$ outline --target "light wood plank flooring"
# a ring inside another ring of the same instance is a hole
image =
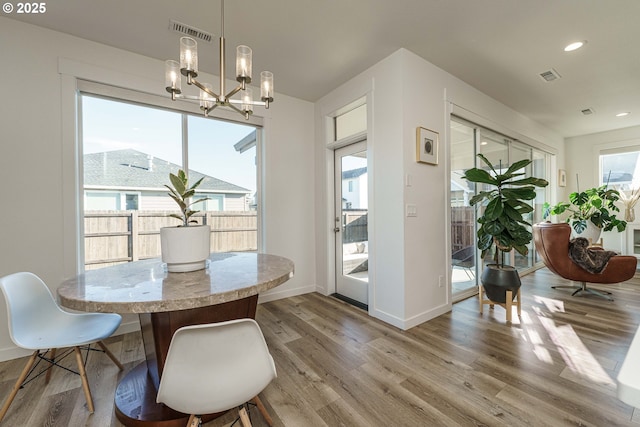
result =
[[[402,331],[371,318],[360,310],[332,298],[314,293],[259,305],[257,317],[277,365],[278,376],[261,395],[276,424],[291,427],[331,426],[620,426],[640,424],[640,414],[636,415],[633,408],[616,399],[615,379],[640,320],[640,277],[620,285],[592,286],[613,291],[615,302],[610,302],[592,295],[571,297],[570,291],[549,289],[551,285],[564,282],[545,268],[523,278],[523,315],[510,326],[505,324],[505,312],[501,306],[479,315],[477,297],[455,304],[452,312],[407,331]],[[88,373],[95,401],[96,413],[88,415],[78,377],[57,369],[47,387],[42,379],[36,380],[19,393],[3,424],[9,426],[121,426],[113,414],[113,396],[115,385],[122,375],[106,357],[95,354],[89,358]],[[109,347],[129,369],[144,358],[139,333],[133,333],[108,339]],[[25,359],[0,363],[0,398],[4,399],[21,369]],[[230,415],[207,424],[212,427],[229,426],[234,417]],[[259,414],[251,411],[255,427],[266,425]]]

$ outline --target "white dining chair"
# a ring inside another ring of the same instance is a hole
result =
[[[52,366],[59,366],[60,360],[74,352],[79,372],[63,367],[65,369],[80,375],[89,412],[94,413],[94,406],[85,370],[85,364],[80,347],[87,348],[87,357],[92,343],[96,343],[122,371],[123,367],[101,340],[111,336],[121,323],[121,315],[106,313],[73,313],[64,311],[59,307],[50,291],[44,282],[34,274],[27,272],[20,272],[0,278],[0,288],[6,300],[10,337],[15,345],[33,352],[0,410],[0,421],[3,419],[20,388],[26,383],[46,372],[46,382],[49,381]],[[36,373],[36,361],[49,363],[47,367]],[[56,355],[58,349],[68,349]]]
[[[246,408],[247,402],[252,401],[264,417],[269,426],[273,425],[272,420],[258,396],[277,375],[274,362],[258,324],[252,319],[241,319],[223,322],[182,327],[174,333],[163,369],[156,401],[162,403],[175,410],[190,415],[188,426],[201,426],[201,415],[226,411],[235,408],[239,408],[239,417],[244,427],[251,427]]]

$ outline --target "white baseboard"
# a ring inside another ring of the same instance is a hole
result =
[[[307,286],[299,287],[283,291],[279,291],[275,288],[265,293],[259,295],[258,303],[263,303],[267,302],[295,296],[309,293],[316,292],[316,285],[309,285]]]
[[[121,335],[132,332],[139,331],[140,329],[140,325],[138,320],[136,319],[137,320],[132,320],[126,323],[121,323],[121,324],[117,330],[115,331],[113,335]]]
[[[405,319],[404,324],[404,330],[407,330],[411,328],[433,319],[452,310],[452,306],[449,304],[446,304],[439,306],[415,316]]]
[[[403,330],[407,330],[441,315],[451,311],[451,307],[448,303],[407,319],[403,319],[375,308],[371,314],[375,317],[383,321]]]
[[[33,352],[29,350],[26,350],[15,346],[7,348],[0,350],[0,362],[2,362],[22,357],[31,355]]]

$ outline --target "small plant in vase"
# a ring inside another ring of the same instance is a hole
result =
[[[182,226],[188,226],[192,223],[198,223],[190,218],[199,211],[190,209],[193,205],[210,199],[208,198],[201,198],[190,203],[190,198],[194,196],[197,188],[202,182],[204,177],[200,178],[197,182],[190,187],[188,185],[188,179],[186,173],[180,169],[177,174],[170,173],[169,175],[170,181],[173,187],[165,184],[165,187],[171,191],[167,194],[178,204],[182,215],[174,214],[170,214],[169,216],[179,219],[183,222]]]
[[[621,201],[622,201],[625,207],[625,222],[635,222],[635,206],[640,198],[640,187],[637,188],[630,190],[628,194],[621,190],[619,192]]]
[[[561,202],[553,206],[548,203],[544,203],[544,218],[554,215],[568,214],[566,221],[571,224],[575,236],[584,237],[593,242],[599,241],[601,231],[610,231],[615,230],[622,233],[626,228],[627,222],[616,217],[616,213],[620,211],[616,204],[621,198],[621,194],[616,190],[605,185],[588,189],[582,192],[574,192],[569,195],[569,203]]]
[[[206,268],[206,261],[210,254],[210,237],[211,231],[209,225],[190,225],[196,222],[192,217],[198,211],[191,208],[194,204],[208,200],[208,198],[201,198],[195,201],[191,202],[197,188],[202,182],[204,177],[189,187],[187,175],[183,170],[179,170],[177,174],[170,173],[169,176],[172,186],[165,185],[169,190],[168,194],[178,205],[181,213],[168,215],[182,221],[181,225],[173,227],[164,227],[160,229],[162,260],[167,263],[168,272],[188,272]]]

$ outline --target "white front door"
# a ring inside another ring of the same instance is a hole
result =
[[[336,290],[336,294],[364,305],[368,304],[368,188],[366,141],[363,141],[335,150],[335,216]]]

